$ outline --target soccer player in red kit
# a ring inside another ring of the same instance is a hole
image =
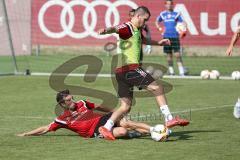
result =
[[[86,138],[99,137],[100,135],[98,130],[100,126],[104,125],[110,117],[112,113],[111,110],[106,108],[99,105],[95,105],[95,104],[88,101],[81,100],[77,102],[73,102],[73,96],[69,94],[69,90],[65,90],[58,93],[56,98],[57,102],[64,110],[54,121],[48,125],[40,127],[36,129],[26,133],[18,134],[18,136],[34,136],[46,134],[46,133],[58,130],[58,129],[63,128],[70,130],[77,133],[81,136]],[[127,136],[128,130],[134,130],[142,134],[146,134],[150,133],[154,128],[144,123],[134,122],[123,118],[117,122],[113,129],[113,134],[115,138],[123,137]],[[109,112],[107,114],[103,115],[99,113],[95,113],[94,110],[105,112]]]

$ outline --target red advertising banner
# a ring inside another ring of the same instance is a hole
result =
[[[33,0],[32,5],[32,44],[57,45],[100,45],[116,39],[116,35],[105,36],[101,36],[97,34],[98,29],[107,27],[128,21],[128,13],[131,8],[135,8],[142,5],[148,7],[152,15],[150,19],[147,23],[150,27],[152,35],[152,39],[157,40],[161,39],[162,36],[155,26],[155,21],[161,11],[165,10],[164,4],[164,0],[119,0],[115,1],[99,0],[92,1],[82,0]],[[187,45],[227,45],[230,41],[231,36],[240,23],[240,1],[238,0],[187,0],[175,0],[175,10],[181,12],[181,14],[188,26],[188,33],[182,42]]]

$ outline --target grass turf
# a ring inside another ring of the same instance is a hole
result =
[[[233,70],[240,70],[239,59],[240,58],[234,57],[193,57],[185,56],[183,58],[185,66],[189,69],[189,73],[192,75],[200,75],[201,70],[207,69],[211,70],[215,69],[219,70],[222,75],[230,76]],[[55,69],[60,65],[68,60],[77,56],[76,54],[69,55],[60,53],[58,54],[51,55],[29,56],[17,56],[17,62],[19,71],[24,71],[29,68],[32,72],[51,72]],[[13,72],[13,66],[11,57],[3,56],[0,59],[0,73],[6,73]],[[100,73],[110,73],[110,69],[112,56],[108,56],[105,54],[98,54],[97,57],[101,59],[103,63],[103,67]],[[167,66],[166,61],[166,57],[157,55],[151,55],[149,56],[144,56],[144,62],[150,62],[160,64]],[[79,73],[84,71],[84,69],[76,69],[75,72]],[[177,72],[176,63],[175,65],[175,69]]]
[[[167,94],[171,111],[180,111],[188,109],[203,109],[199,111],[193,111],[190,127],[180,128],[173,129],[173,133],[168,142],[162,143],[154,142],[149,137],[127,140],[119,140],[112,142],[99,139],[84,139],[71,132],[64,130],[38,137],[17,137],[14,135],[49,123],[54,119],[55,92],[49,86],[48,77],[39,77],[9,76],[7,77],[0,77],[1,95],[0,100],[1,104],[0,117],[1,122],[0,129],[0,160],[31,159],[39,160],[76,159],[88,160],[103,159],[109,159],[113,160],[122,159],[164,159],[173,160],[177,159],[206,160],[211,159],[225,160],[236,159],[240,156],[239,147],[240,143],[239,139],[240,125],[240,121],[234,118],[232,114],[233,107],[228,107],[220,108],[224,105],[234,104],[239,95],[240,85],[239,81],[209,80],[165,80],[174,86],[173,91]],[[139,112],[144,113],[149,113],[158,112],[154,98],[138,98],[136,103],[131,112],[135,113]],[[107,91],[115,94],[109,78],[100,78],[93,84],[84,84],[84,86],[93,87],[97,89]],[[80,78],[75,77],[71,77],[66,80],[66,83],[74,85],[82,84]],[[159,121],[151,121],[150,124],[163,123]],[[204,109],[205,107],[217,107],[214,109]],[[95,103],[98,99],[92,99]]]

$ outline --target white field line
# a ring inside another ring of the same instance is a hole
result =
[[[179,76],[175,75],[175,76],[164,75],[163,78],[172,79],[203,79],[199,76]],[[57,76],[62,76],[67,75],[71,77],[82,77],[87,76],[92,77],[97,75],[95,74],[82,74],[74,73],[66,74],[62,73],[64,74],[54,74]],[[37,72],[32,72],[31,75],[34,76],[49,76],[53,73]],[[106,78],[114,77],[116,75],[108,74],[99,74],[96,76]],[[219,80],[231,80],[233,79],[229,76],[220,76]],[[25,74],[21,72],[17,72],[19,73],[16,73],[16,75],[23,75]]]
[[[231,107],[235,106],[232,104],[228,104],[230,105],[214,106],[210,107],[206,107],[194,109],[190,109],[182,111],[180,111],[172,112],[172,114],[184,113],[193,112],[208,110],[213,109],[217,109]],[[50,117],[34,116],[20,116],[15,115],[11,116],[0,116],[0,119],[10,119],[8,118],[13,119],[47,119],[54,120],[54,117]],[[139,118],[146,118],[152,115],[150,114],[146,115],[133,116],[131,117],[132,119]],[[159,114],[156,114],[154,115],[161,116],[160,112]]]
[[[233,107],[234,105],[232,104],[230,105],[214,106],[210,107],[206,107],[194,109],[189,108],[188,110],[180,111],[170,112],[173,114],[188,113],[192,112],[201,111],[213,109],[218,109],[222,108]],[[130,115],[131,119],[145,119],[152,116],[152,114],[147,114],[147,115],[131,116]],[[154,115],[156,116],[162,116],[162,115],[161,113],[157,113],[157,114]]]

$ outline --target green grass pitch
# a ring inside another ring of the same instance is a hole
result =
[[[240,156],[239,148],[240,142],[239,134],[240,132],[240,120],[234,118],[232,113],[234,104],[240,94],[240,82],[236,81],[214,80],[185,80],[165,79],[170,83],[174,86],[174,90],[167,94],[170,108],[172,112],[192,109],[191,124],[184,128],[174,128],[173,133],[167,142],[161,143],[155,142],[149,137],[127,140],[118,140],[111,142],[100,139],[84,139],[71,132],[67,131],[63,129],[57,132],[38,137],[18,137],[14,135],[49,123],[54,119],[55,91],[49,87],[48,77],[20,76],[1,76],[0,81],[1,90],[0,103],[0,160],[51,160],[66,159],[95,160],[101,159],[112,160],[147,159],[170,160],[183,159],[190,160],[237,160]],[[151,113],[158,112],[158,108],[153,98],[139,98],[136,103],[131,112]],[[85,84],[87,86],[102,90],[116,94],[108,78],[100,78],[93,84]],[[83,84],[81,78],[77,77],[69,77],[66,81],[66,83],[77,85]],[[152,121],[148,123],[154,124],[161,123],[161,121]],[[100,101],[96,99],[91,99],[95,102]],[[221,107],[225,105],[233,105],[226,107]],[[79,94],[76,98],[82,98]],[[217,107],[213,108],[206,109],[209,107]]]
[[[239,59],[238,57],[196,57],[183,56],[183,60],[185,65],[189,70],[189,75],[198,75],[199,77],[201,71],[206,69],[211,70],[216,69],[220,71],[221,75],[228,76],[235,70],[240,70]],[[60,53],[51,55],[43,54],[39,56],[20,56],[16,57],[17,61],[18,68],[20,72],[24,72],[26,69],[30,69],[32,73],[33,72],[51,72],[55,69],[60,65],[68,60],[77,56],[79,54],[69,54]],[[11,57],[7,56],[2,56],[4,57],[0,57],[0,73],[11,73],[14,69]],[[103,63],[103,67],[100,73],[110,73],[111,63],[112,56],[108,56],[104,53],[96,55],[99,59],[101,59]],[[166,61],[166,57],[161,55],[145,55],[144,58],[144,62],[150,62],[160,64],[167,66]],[[82,73],[86,68],[82,67],[74,71],[77,73]],[[175,61],[175,70],[177,70]],[[91,56],[91,53],[86,54]]]

